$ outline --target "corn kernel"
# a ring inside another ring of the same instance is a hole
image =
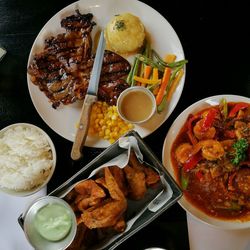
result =
[[[104,125],[104,121],[105,123],[104,119],[100,119],[99,124],[99,125],[103,126],[101,125]]]
[[[105,132],[106,137],[108,135],[110,135],[110,129],[106,129]]]
[[[115,141],[115,139],[111,138],[113,139],[109,139],[110,144],[114,143]]]
[[[133,128],[133,125],[126,122],[121,119],[118,114],[116,105],[110,106],[105,102],[97,101],[99,102],[94,103],[93,107],[92,108],[90,120],[89,134],[92,135],[96,135],[112,143],[119,138],[119,137]]]
[[[101,130],[104,131],[106,130],[107,126],[105,126],[105,125],[101,127]]]
[[[113,120],[117,120],[117,115],[115,114],[113,114],[111,118]]]
[[[111,127],[112,123],[109,119],[106,123],[108,127]]]
[[[113,130],[114,132],[118,132],[119,131],[119,127],[115,127]]]
[[[128,124],[128,129],[130,129],[128,130],[133,129],[133,125],[132,124]]]

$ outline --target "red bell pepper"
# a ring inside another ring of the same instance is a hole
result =
[[[188,130],[187,133],[190,140],[193,145],[197,144],[197,142],[198,142],[193,133],[193,126],[192,124],[195,120],[200,119],[200,115],[195,115],[197,116],[190,115],[187,122],[187,126]]]
[[[202,131],[204,131],[204,132],[208,130],[212,125],[218,112],[216,109],[212,108],[208,111],[208,112],[203,121],[202,126]]]
[[[186,173],[187,172],[195,168],[199,161],[202,160],[203,157],[202,156],[200,153],[196,153],[198,154],[195,154],[189,157],[189,158],[183,165],[183,169]]]
[[[241,110],[249,107],[249,104],[245,103],[241,102],[243,103],[238,103],[234,105],[234,106],[231,110],[229,114],[229,118],[230,116],[231,118],[235,116],[239,110]]]

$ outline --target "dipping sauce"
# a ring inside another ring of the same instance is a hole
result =
[[[41,236],[47,240],[52,241],[58,241],[62,239],[68,234],[70,230],[72,225],[72,221],[70,211],[69,211],[62,205],[55,203],[51,203],[47,205],[46,205],[38,210],[34,220],[34,225],[36,229]]]
[[[134,90],[130,92],[129,92],[122,98],[120,106],[120,111],[122,116],[127,120],[131,122],[142,122],[150,118],[154,110],[154,104],[150,95],[143,91],[139,90]]]

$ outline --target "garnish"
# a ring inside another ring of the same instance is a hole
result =
[[[181,179],[181,186],[183,190],[186,190],[188,186],[189,182],[189,177],[183,170],[182,168],[181,173],[181,177],[180,175]]]
[[[121,31],[125,29],[125,24],[123,20],[120,20],[116,21],[116,22],[114,26],[115,29],[117,30],[121,30]]]
[[[237,142],[236,141],[233,145],[234,150],[235,148],[235,153],[233,154],[234,158],[233,160],[232,158],[232,162],[234,165],[238,165],[240,162],[245,160],[246,158],[246,152],[248,148],[249,145],[247,140],[244,138],[239,139]]]
[[[226,119],[228,115],[228,107],[227,102],[225,98],[222,98],[220,102],[219,107],[221,113],[224,119]]]

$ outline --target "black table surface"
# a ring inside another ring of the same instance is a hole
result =
[[[162,156],[162,148],[164,140],[170,126],[179,113],[191,104],[205,97],[221,94],[232,94],[250,97],[250,40],[249,17],[247,12],[248,8],[239,2],[220,1],[149,1],[143,0],[164,16],[173,27],[178,35],[183,46],[185,56],[188,60],[186,80],[183,92],[177,106],[169,118],[160,128],[144,139],[160,160]],[[85,156],[81,163],[74,163],[70,157],[72,142],[68,141],[57,134],[42,120],[33,105],[28,90],[26,76],[27,60],[32,45],[39,31],[52,16],[72,2],[68,0],[37,1],[25,0],[0,0],[0,46],[5,47],[8,53],[0,64],[0,130],[8,125],[19,122],[25,122],[35,124],[47,132],[55,144],[58,159],[55,173],[48,185],[49,192],[61,184],[102,151],[102,149],[84,148]],[[143,249],[149,247],[162,247],[168,249],[189,249],[188,232],[185,211],[176,203],[155,221],[123,243],[116,249]]]

